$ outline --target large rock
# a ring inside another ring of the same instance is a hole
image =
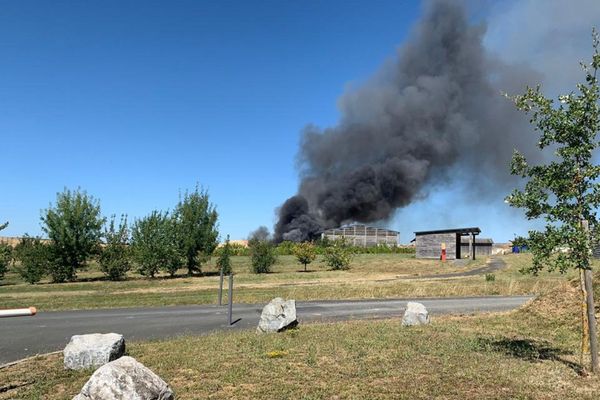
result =
[[[295,300],[291,300],[285,301],[281,298],[275,298],[263,308],[258,326],[257,331],[261,333],[266,333],[279,332],[297,326],[298,322],[296,316]]]
[[[415,302],[408,302],[407,307],[402,320],[402,326],[410,326],[428,324],[429,322],[429,316],[428,312],[426,308],[423,304]]]
[[[63,352],[64,356],[64,365],[66,369],[74,369],[76,370],[90,368],[95,368],[117,359],[125,353],[125,341],[122,335],[114,333],[103,334],[95,333],[97,334],[76,335],[72,336],[70,341],[65,348]]]
[[[133,358],[128,356],[124,356],[115,361],[108,363],[96,370],[83,387],[78,395],[73,398],[73,400],[174,400],[174,394],[166,382],[165,382],[156,374]]]

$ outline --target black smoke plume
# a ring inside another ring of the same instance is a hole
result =
[[[415,26],[409,39],[398,51],[397,59],[387,64],[365,84],[344,94],[339,101],[342,116],[337,126],[324,129],[309,125],[303,132],[299,154],[301,181],[298,194],[287,200],[278,210],[279,219],[275,227],[275,241],[290,240],[299,241],[313,238],[324,228],[336,226],[349,221],[372,222],[390,218],[396,209],[406,206],[424,193],[426,186],[441,180],[452,179],[453,173],[469,177],[486,176],[481,186],[492,187],[507,176],[510,156],[517,143],[523,148],[523,132],[529,129],[511,103],[500,92],[521,92],[523,83],[531,77],[531,71],[502,65],[486,52],[482,44],[485,25],[470,23],[461,1],[437,0],[427,3],[421,21]]]

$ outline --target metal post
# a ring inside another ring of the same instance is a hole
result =
[[[233,275],[232,272],[229,276],[229,281],[228,302],[228,323],[230,327],[232,324],[232,313],[233,293]]]
[[[220,272],[220,282],[218,296],[218,305],[221,306],[222,306],[222,299],[223,283],[224,277],[223,273],[223,269],[221,269]]]

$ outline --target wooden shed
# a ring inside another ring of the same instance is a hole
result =
[[[321,235],[322,238],[326,238],[330,240],[345,239],[351,244],[355,246],[370,247],[384,244],[390,246],[397,246],[399,242],[399,232],[387,229],[368,226],[361,224],[351,224],[324,231]]]
[[[481,230],[476,226],[471,228],[461,228],[437,230],[415,232],[416,258],[423,258],[440,259],[442,246],[445,245],[447,259],[459,259],[470,255],[471,259],[475,259],[475,252],[476,246],[472,246],[471,243],[475,242],[475,236],[480,234]],[[464,253],[462,243],[464,236],[468,242],[467,253]]]

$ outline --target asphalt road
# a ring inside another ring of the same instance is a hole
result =
[[[153,339],[170,337],[187,334],[200,334],[221,330],[253,328],[258,324],[262,305],[233,304],[233,320],[237,320],[231,328],[227,324],[227,306],[221,307],[212,305],[153,308],[138,308],[52,312],[44,312],[32,317],[0,318],[0,365],[6,363],[37,354],[62,350],[73,334],[117,332],[124,335],[127,340]],[[387,300],[335,301],[297,302],[297,315],[300,322],[387,318],[401,316],[408,300],[404,299]],[[491,296],[487,297],[424,299],[417,300],[425,305],[431,314],[466,314],[483,312],[511,310],[527,302],[531,297],[520,296],[510,297]]]

